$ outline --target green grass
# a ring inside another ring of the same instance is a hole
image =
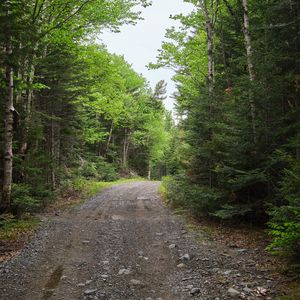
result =
[[[8,240],[13,241],[18,240],[19,237],[22,236],[29,234],[34,230],[36,229],[40,222],[38,219],[31,217],[26,217],[28,218],[20,219],[15,219],[13,218],[4,222],[0,228],[0,240]]]
[[[86,197],[91,197],[96,195],[102,191],[104,189],[115,185],[127,183],[131,182],[144,181],[145,181],[145,179],[137,177],[138,178],[124,179],[120,179],[116,181],[110,182],[104,182],[90,181],[86,181],[84,182],[83,191],[83,196]]]

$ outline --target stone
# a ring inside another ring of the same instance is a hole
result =
[[[97,289],[88,289],[84,291],[84,295],[91,295],[96,293],[97,291]]]
[[[238,253],[242,253],[247,251],[247,249],[238,249],[237,251]]]
[[[142,282],[140,281],[135,279],[131,279],[130,282],[130,284],[135,285],[142,285]]]
[[[171,244],[167,247],[169,247],[169,249],[173,249],[177,247],[176,246],[175,244]]]
[[[83,240],[82,243],[85,244],[89,244],[91,242],[87,240]]]
[[[185,254],[178,259],[180,260],[186,260],[186,261],[190,260],[190,255],[189,254]]]
[[[85,285],[90,285],[88,284],[92,283],[92,280],[86,280]]]
[[[231,297],[235,297],[240,295],[240,292],[237,290],[233,288],[229,288],[228,291],[228,292]]]
[[[130,269],[120,269],[118,273],[118,275],[129,275],[131,273]]]
[[[196,295],[200,293],[201,292],[200,288],[192,288],[190,292],[191,295]]]
[[[187,266],[183,263],[181,263],[177,265],[177,268],[185,268]]]
[[[247,293],[251,293],[252,291],[253,290],[247,287],[246,287],[242,289],[244,290],[243,291]]]
[[[84,287],[86,285],[84,283],[81,283],[77,284],[77,287]]]

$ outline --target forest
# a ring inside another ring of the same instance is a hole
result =
[[[296,0],[184,0],[195,7],[189,15],[178,14],[170,17],[180,22],[180,28],[170,28],[154,62],[145,62],[150,69],[173,68],[177,91],[174,95],[176,110],[175,119],[163,104],[166,94],[166,82],[159,77],[153,90],[142,75],[138,74],[122,56],[109,53],[105,45],[97,43],[97,37],[105,28],[116,32],[124,23],[133,25],[142,18],[136,7],[147,10],[150,0],[2,0],[0,6],[0,70],[1,74],[0,83],[0,182],[1,190],[0,213],[18,216],[40,210],[61,193],[78,188],[84,181],[113,181],[120,177],[139,176],[162,181],[164,197],[173,205],[188,208],[197,218],[206,217],[227,222],[242,222],[266,226],[272,239],[269,251],[299,259],[300,249],[300,31],[300,3]]]

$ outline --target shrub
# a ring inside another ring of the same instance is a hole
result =
[[[163,188],[165,195],[166,199],[172,204],[176,206],[181,206],[186,208],[190,210],[193,214],[200,215],[208,215],[213,213],[221,207],[221,201],[223,197],[222,193],[214,189],[190,183],[181,176],[176,176],[172,177],[164,177],[163,182]]]
[[[96,157],[95,162],[94,162],[98,175],[98,179],[102,180],[103,181],[114,181],[120,178],[119,177],[119,176],[114,165],[105,161],[102,157]]]
[[[272,244],[267,248],[274,253],[294,257],[300,257],[300,161],[295,158],[289,157],[288,160],[289,161],[288,168],[285,169],[281,183],[279,193],[279,195],[282,200],[280,205],[272,206],[269,212],[271,219],[269,223],[270,227],[270,233],[273,238]]]
[[[84,177],[88,179],[96,179],[102,181],[113,181],[118,179],[119,177],[115,167],[110,163],[106,162],[104,158],[102,157],[98,157],[94,156],[83,162],[79,170],[79,174],[77,175]]]
[[[32,187],[26,184],[23,184],[19,183],[17,184],[13,184],[12,189],[12,201],[11,206],[13,213],[17,215],[19,217],[25,212],[30,212],[34,211],[40,206],[40,202],[35,198],[32,195]]]

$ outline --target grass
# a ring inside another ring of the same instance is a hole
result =
[[[27,217],[23,219],[17,219],[11,218],[10,220],[6,220],[2,225],[0,228],[0,240],[5,241],[15,241],[19,239],[22,236],[30,234],[36,229],[40,222],[38,219],[31,217]]]
[[[102,191],[104,189],[115,185],[132,182],[140,181],[144,181],[145,179],[137,177],[138,178],[125,179],[121,179],[111,182],[104,182],[90,181],[86,181],[84,188],[83,195],[84,193],[84,197],[91,197],[96,195]]]
[[[76,178],[72,183],[72,184],[62,191],[61,195],[55,200],[53,204],[49,205],[46,209],[47,212],[51,212],[59,210],[62,210],[77,206],[81,204],[88,199],[100,193],[106,188],[116,185],[130,182],[141,181],[146,180],[137,176],[136,178],[126,179],[121,179],[114,181],[109,182],[105,182],[93,180],[89,180],[82,178]]]

